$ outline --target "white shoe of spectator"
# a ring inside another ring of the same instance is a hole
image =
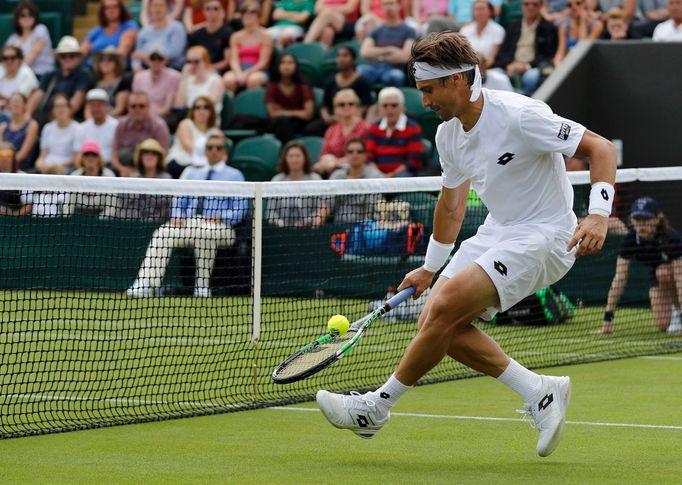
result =
[[[674,307],[672,311],[671,321],[667,329],[667,334],[679,334],[682,330],[682,312]]]
[[[212,296],[210,288],[204,288],[196,287],[193,294],[194,297],[198,297],[207,298]]]
[[[150,287],[148,282],[144,280],[135,280],[132,286],[126,290],[126,296],[130,297],[141,298],[153,297],[155,292],[153,288]]]

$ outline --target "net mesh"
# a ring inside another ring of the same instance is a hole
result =
[[[392,372],[416,330],[415,323],[425,298],[405,303],[376,323],[349,356],[314,377],[288,385],[274,384],[270,377],[274,368],[292,352],[325,333],[327,318],[339,313],[355,321],[380,305],[407,272],[422,263],[440,185],[440,178],[254,184],[205,181],[155,181],[77,177],[7,175],[0,178],[0,292],[0,436],[9,437],[228,411],[310,400],[321,387],[339,392],[375,388]],[[682,339],[668,331],[676,292],[669,292],[671,277],[653,277],[649,266],[632,257],[627,282],[619,302],[610,336],[590,333],[602,326],[606,302],[625,235],[631,202],[641,195],[655,195],[673,227],[682,225],[675,198],[682,188],[682,169],[621,170],[611,232],[601,253],[580,259],[563,280],[492,323],[476,323],[497,340],[508,353],[529,368],[678,351]],[[470,376],[476,373],[448,358],[423,378],[421,384]],[[486,216],[485,208],[472,193],[460,239],[473,235]],[[584,215],[589,186],[588,173],[573,173],[577,214]],[[650,292],[668,290],[660,314],[652,314]],[[671,232],[666,257],[676,262],[682,242]]]

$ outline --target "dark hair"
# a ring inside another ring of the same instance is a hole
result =
[[[3,53],[5,49],[10,49],[14,50],[15,55],[17,56],[19,60],[23,60],[24,58],[23,52],[20,47],[12,45],[4,45],[1,50]]]
[[[289,175],[289,168],[286,159],[288,153],[291,149],[296,148],[300,149],[302,151],[304,158],[304,165],[303,170],[305,174],[311,173],[312,169],[312,162],[310,158],[309,154],[303,142],[297,140],[293,140],[289,142],[282,148],[277,168],[279,172]]]
[[[425,62],[431,65],[446,68],[457,68],[463,65],[474,65],[478,64],[478,56],[471,44],[464,36],[458,33],[450,31],[432,33],[415,41],[411,50],[411,55],[408,72],[413,76],[413,66],[415,62]],[[461,73],[467,76],[468,84],[472,85],[474,80],[475,72],[474,69]],[[447,77],[443,77],[441,81],[444,85]]]
[[[55,104],[58,99],[62,99],[66,102],[70,109],[69,98],[63,93],[58,93],[54,95],[50,101],[50,119],[53,119],[52,113]]]
[[[366,150],[366,142],[362,138],[356,137],[355,138],[351,138],[346,144],[346,148],[347,148],[352,144],[359,144],[362,146],[363,150]]]
[[[122,24],[126,22],[132,18],[127,8],[123,2],[123,0],[118,0],[119,12],[119,22]],[[105,13],[105,7],[104,0],[100,0],[100,5],[98,14],[99,22],[100,26],[104,27],[108,26],[108,20]]]
[[[17,151],[11,143],[0,140],[0,151],[8,150],[12,150],[12,168],[10,173],[16,173],[18,168],[18,163],[16,159],[16,153]]]
[[[35,22],[33,28],[40,24],[40,12],[38,7],[33,2],[24,0],[19,3],[13,12],[13,28],[14,32],[18,35],[22,35],[22,30],[19,21],[20,15],[23,10],[28,10],[34,18]]]
[[[282,54],[274,65],[271,74],[271,81],[276,83],[281,81],[282,77],[279,68],[284,58],[289,57],[293,59],[295,64],[295,68],[293,73],[291,79],[294,84],[300,84],[304,83],[303,79],[300,72],[299,66],[299,62],[295,55],[287,52]]]
[[[337,55],[341,50],[345,51],[349,54],[353,61],[353,65],[354,69],[356,68],[357,64],[357,54],[355,50],[351,47],[347,45],[344,45],[337,48]]]
[[[209,115],[208,128],[216,126],[217,115],[214,102],[207,96],[198,96],[194,101],[187,114],[187,118],[194,120],[194,106],[200,101],[205,102],[209,107]]]

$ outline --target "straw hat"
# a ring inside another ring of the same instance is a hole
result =
[[[54,51],[54,54],[57,55],[70,53],[74,53],[81,54],[81,50],[80,45],[78,41],[75,37],[66,35],[62,37]]]
[[[93,58],[93,62],[95,65],[98,64],[103,56],[115,56],[118,67],[119,72],[124,72],[126,68],[126,61],[123,55],[119,52],[115,46],[110,45],[101,51],[94,52],[92,56]]]
[[[162,160],[165,159],[166,153],[162,146],[156,139],[148,138],[141,142],[136,148],[135,153],[134,160],[140,160],[142,150],[143,151],[147,151],[154,152],[159,154]]]

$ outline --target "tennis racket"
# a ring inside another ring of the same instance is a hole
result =
[[[272,376],[273,381],[280,384],[292,383],[306,378],[320,371],[345,356],[358,345],[366,330],[370,328],[374,322],[414,294],[415,288],[410,286],[404,289],[385,302],[382,306],[353,323],[345,334],[339,336],[329,333],[306,345],[288,357],[273,371]]]

